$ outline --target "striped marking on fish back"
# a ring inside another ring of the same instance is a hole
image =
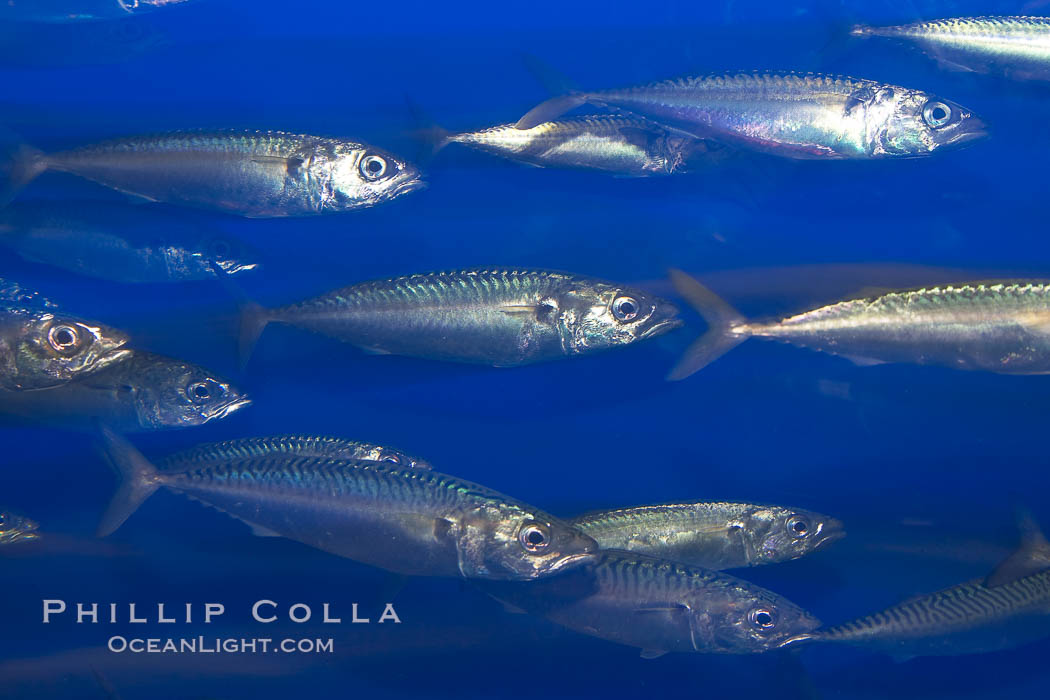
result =
[[[977,625],[983,622],[992,622],[1015,611],[1035,606],[1047,607],[1050,603],[1050,572],[1043,572],[989,589],[978,581],[962,584],[891,607],[878,613],[823,630],[815,634],[816,638],[827,640],[846,640],[867,637],[876,629],[884,630],[883,634],[907,634],[929,630],[933,634],[937,629],[970,623]]]

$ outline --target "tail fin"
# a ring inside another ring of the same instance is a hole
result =
[[[526,68],[550,95],[560,95],[580,92],[579,86],[565,75],[534,55],[526,53],[521,56]]]
[[[697,311],[709,325],[708,330],[686,350],[683,356],[667,377],[671,381],[681,380],[700,370],[745,340],[748,335],[731,333],[734,327],[745,323],[746,319],[727,303],[690,276],[680,270],[672,269],[669,274],[675,288]]]
[[[440,126],[431,119],[421,107],[410,99],[406,98],[407,106],[415,127],[411,134],[421,143],[421,148],[415,161],[424,165],[448,144],[454,133]]]
[[[238,340],[238,355],[242,369],[247,366],[259,337],[271,319],[269,311],[257,303],[245,299],[240,302],[240,328]]]
[[[106,426],[102,426],[101,430],[105,454],[121,477],[121,483],[100,523],[97,532],[98,536],[103,537],[113,533],[159,486],[158,473],[154,466],[133,446],[120,436]]]
[[[1021,537],[1021,546],[986,578],[984,585],[989,588],[1004,585],[1018,579],[1050,569],[1050,546],[1038,525],[1029,511],[1019,507],[1016,516]]]
[[[15,149],[0,174],[3,178],[3,183],[0,187],[0,206],[6,205],[17,195],[20,190],[47,169],[47,162],[43,152],[24,144],[20,144]]]
[[[588,101],[586,95],[582,93],[572,93],[549,99],[535,107],[523,116],[514,126],[518,129],[530,129],[540,124],[554,120],[571,110],[583,105]]]

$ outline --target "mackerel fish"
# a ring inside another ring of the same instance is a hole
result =
[[[46,154],[28,147],[21,148],[11,167],[11,194],[47,170],[73,174],[125,193],[150,200],[214,210],[256,218],[307,216],[357,209],[385,202],[423,187],[418,168],[378,148],[353,141],[273,131],[230,131],[222,132],[175,132],[163,135],[117,139],[58,153]]]
[[[107,454],[122,476],[121,486],[98,530],[103,536],[115,530],[153,492],[163,486],[211,506],[249,524],[256,534],[285,537],[324,551],[401,574],[512,580],[529,580],[551,575],[594,561],[597,550],[596,542],[555,517],[484,487],[433,471],[373,461],[276,454],[253,456],[161,472],[119,436],[104,427]]]
[[[1022,522],[1023,544],[988,577],[953,586],[931,594],[916,597],[877,613],[841,624],[808,632],[786,640],[782,646],[813,642],[846,644],[891,654],[901,660],[917,656],[938,656],[983,653],[1013,648],[1050,636],[1050,546],[1030,517]]]
[[[714,570],[738,568],[783,562],[807,555],[845,535],[842,524],[834,518],[805,510],[743,503],[697,502],[646,506],[594,512],[571,520],[572,525],[596,540],[601,548],[634,552]]]
[[[595,115],[573,119],[545,122],[527,129],[518,129],[512,124],[499,125],[473,132],[445,133],[440,137],[439,148],[449,143],[457,143],[494,155],[535,166],[601,171],[624,177],[650,177],[685,172],[695,166],[693,161],[709,155],[712,145],[702,140],[674,133],[641,119],[614,115]]]
[[[306,301],[276,309],[247,308],[242,317],[241,338],[242,358],[246,359],[263,328],[270,322],[280,322],[332,336],[370,352],[505,367],[510,367],[579,355],[627,345],[665,333],[681,325],[675,306],[653,296],[618,284],[570,274],[540,270],[481,268],[375,280],[340,289]]]
[[[504,603],[582,633],[641,649],[643,658],[654,658],[669,652],[741,654],[764,652],[778,647],[787,639],[816,629],[820,623],[807,612],[780,596],[730,575],[637,554],[604,550],[596,564],[527,585],[504,582],[475,583],[485,592]]]
[[[918,90],[866,80],[815,74],[777,73],[741,73],[671,80],[616,90],[571,93],[542,102],[515,124],[520,129],[530,129],[587,103],[642,117],[676,132],[793,159],[862,159],[924,156],[971,142],[985,135],[983,122],[962,106]]]
[[[1018,16],[985,16],[943,19],[893,26],[857,26],[852,31],[853,36],[870,37],[886,37],[899,40],[918,47],[942,66],[949,69],[1000,75],[1019,80],[1050,81],[1050,18]]]
[[[863,365],[893,362],[943,366],[958,369],[1023,375],[1050,373],[1050,283],[1043,281],[997,281],[938,286],[890,293],[835,303],[778,320],[752,323],[698,282],[680,271],[672,271],[674,286],[708,322],[710,329],[688,349],[669,377],[682,380],[750,337],[769,338],[845,357]]]
[[[59,311],[57,305],[36,293],[10,281],[0,280],[0,393],[21,392],[55,387],[86,376],[126,359],[131,352],[123,347],[130,340],[124,332],[90,321],[77,318]]]

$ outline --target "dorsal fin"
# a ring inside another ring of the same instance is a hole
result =
[[[1021,536],[1021,543],[1018,549],[998,566],[985,580],[984,585],[989,588],[1003,585],[1028,576],[1050,569],[1050,544],[1029,512],[1023,509],[1018,511],[1018,525]]]

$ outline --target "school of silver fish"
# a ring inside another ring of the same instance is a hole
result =
[[[831,643],[864,647],[901,657],[979,653],[1010,648],[1050,636],[1050,546],[1030,517],[1021,519],[1022,546],[988,577],[956,585],[841,624],[824,627],[814,615],[774,592],[722,572],[804,558],[845,537],[845,525],[832,516],[790,506],[711,500],[621,507],[565,518],[433,468],[429,461],[384,444],[305,433],[241,438],[202,444],[150,462],[122,434],[201,426],[250,406],[248,394],[209,368],[136,348],[135,340],[121,330],[65,312],[37,291],[0,279],[0,413],[9,418],[98,434],[121,482],[97,532],[109,536],[161,487],[186,496],[247,524],[256,535],[280,537],[400,575],[461,578],[504,603],[577,632],[639,649],[646,659],[672,652],[742,654]],[[9,154],[0,201],[0,244],[25,260],[84,276],[130,284],[220,281],[260,268],[258,252],[244,242],[155,210],[148,230],[126,206],[101,202],[22,201],[22,191],[47,172],[72,175],[137,199],[252,218],[279,218],[339,214],[390,202],[426,187],[420,167],[390,152],[354,139],[261,130],[228,130],[129,136],[50,153],[22,143]],[[865,78],[784,71],[752,71],[669,79],[623,88],[566,91],[541,102],[518,120],[469,131],[423,130],[433,154],[453,143],[533,167],[582,170],[633,178],[678,175],[717,166],[739,153],[755,153],[794,160],[895,160],[943,155],[986,138],[989,126],[971,108],[924,90]],[[545,269],[488,266],[364,281],[273,309],[241,298],[239,346],[244,363],[269,323],[285,324],[336,338],[369,353],[510,368],[624,348],[685,326],[674,303],[625,283]],[[668,375],[683,380],[751,337],[774,339],[850,359],[858,364],[907,363],[1016,375],[1050,374],[1050,281],[1034,279],[934,284],[841,300],[780,318],[755,322],[684,272],[671,270],[672,285],[708,325]],[[947,68],[1022,80],[1050,81],[1050,17],[953,17],[893,26],[855,26],[851,37],[892,39],[918,48]],[[0,5],[0,21],[57,24],[116,21],[185,0],[10,0]],[[7,509],[0,512],[0,547],[39,538],[37,523]]]

